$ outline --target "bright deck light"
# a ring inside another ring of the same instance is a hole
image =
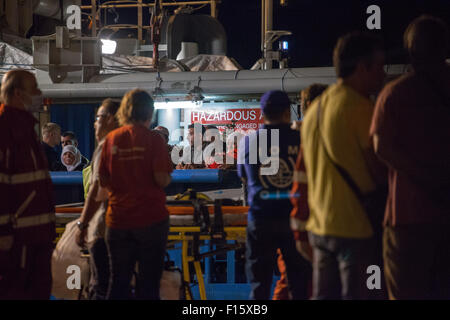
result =
[[[171,109],[190,108],[197,108],[202,106],[203,105],[202,101],[197,102],[189,101],[170,101],[166,102],[155,102],[154,105],[155,109]]]
[[[102,45],[102,53],[105,54],[114,54],[115,50],[116,52],[117,42],[112,40],[101,39]]]

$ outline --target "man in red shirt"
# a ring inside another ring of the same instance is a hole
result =
[[[1,91],[1,96],[3,103],[0,107],[0,261],[0,299],[49,299],[51,290],[51,257],[55,235],[55,220],[52,185],[48,170],[48,164],[34,129],[37,122],[31,113],[37,111],[42,104],[42,97],[34,75],[24,70],[13,70],[5,74],[2,80]]]
[[[376,106],[371,129],[376,153],[389,167],[389,192],[384,221],[383,250],[387,287],[390,299],[450,299],[450,147],[450,68],[445,62],[449,47],[449,29],[442,20],[428,16],[422,16],[412,22],[405,32],[405,46],[409,52],[413,68],[411,72],[388,84],[379,95]]]
[[[106,215],[106,241],[111,264],[111,274],[108,295],[108,299],[129,299],[130,282],[136,262],[140,263],[137,281],[137,299],[159,299],[160,280],[162,274],[169,227],[169,215],[165,204],[166,198],[163,188],[170,184],[170,174],[173,170],[165,142],[159,133],[149,129],[154,110],[153,99],[144,91],[136,89],[125,94],[117,114],[118,121],[121,127],[109,133],[106,138],[100,160],[99,175],[101,187],[106,188],[108,192],[108,207]]]

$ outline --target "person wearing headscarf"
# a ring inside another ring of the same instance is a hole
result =
[[[64,169],[69,172],[74,171],[82,171],[84,167],[84,165],[81,160],[81,154],[80,152],[75,146],[71,145],[66,145],[63,149],[61,155],[61,162],[64,167],[61,167]]]

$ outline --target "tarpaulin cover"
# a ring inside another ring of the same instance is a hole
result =
[[[177,61],[169,60],[164,58],[160,60],[160,65],[159,72],[201,71],[223,71],[238,70],[242,68],[231,58],[225,56],[215,55],[206,55],[202,54]],[[121,55],[103,55],[102,60],[102,67],[101,74],[113,74],[135,72],[155,72],[153,65],[153,59],[149,57]],[[33,64],[33,56],[11,45],[4,42],[0,42],[0,72],[4,73],[11,69],[20,68],[34,71]]]

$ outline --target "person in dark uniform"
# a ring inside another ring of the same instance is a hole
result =
[[[55,148],[60,142],[61,136],[61,128],[58,124],[49,122],[43,126],[42,131],[42,140],[41,145],[43,149],[48,162],[48,166],[50,171],[60,171],[62,165],[59,159],[60,157]]]
[[[49,300],[52,286],[51,259],[54,246],[53,242],[56,236],[55,229],[55,212],[52,191],[52,183],[48,170],[47,163],[34,128],[38,122],[31,114],[42,105],[42,95],[34,75],[26,70],[14,69],[3,75],[0,92],[2,103],[0,107],[0,180],[1,199],[0,210],[0,300]]]
[[[289,192],[292,186],[294,167],[299,150],[300,138],[298,132],[290,128],[290,102],[287,94],[281,91],[269,91],[261,97],[261,108],[264,118],[264,126],[241,141],[238,160],[238,174],[247,185],[249,205],[246,250],[246,271],[247,279],[251,284],[250,299],[265,300],[270,299],[270,292],[277,252],[278,247],[281,251],[285,261],[287,275],[289,279],[289,290],[293,300],[308,299],[308,285],[311,275],[311,265],[297,252],[293,234],[290,228],[290,214],[292,207],[289,198]]]

